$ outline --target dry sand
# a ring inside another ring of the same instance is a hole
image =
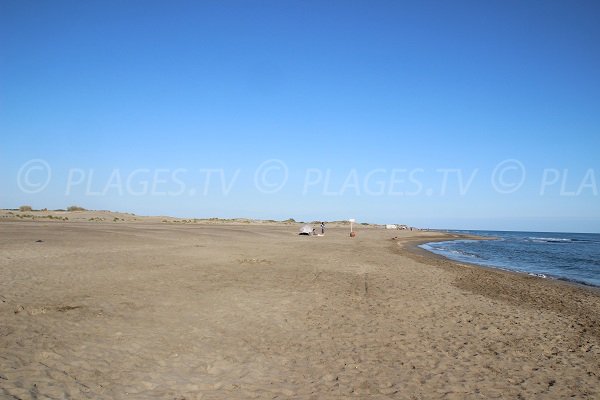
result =
[[[180,224],[140,218],[133,222],[112,222],[109,216],[102,222],[59,222],[43,219],[23,223],[7,217],[0,224],[0,397],[11,399],[123,399],[372,398],[377,399],[600,398],[600,300],[599,291],[552,281],[453,263],[414,248],[414,243],[447,237],[431,232],[398,232],[360,226],[357,238],[349,239],[347,228],[330,228],[324,237],[298,237],[296,224]]]

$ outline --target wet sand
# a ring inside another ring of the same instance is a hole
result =
[[[349,239],[347,227],[330,227],[323,238],[297,236],[298,224],[254,224],[162,223],[160,219],[140,219],[133,222],[85,222],[36,220],[15,222],[9,217],[0,226],[0,397],[12,399],[54,398],[93,399],[195,399],[300,398],[304,399],[353,398],[396,399],[528,398],[600,398],[600,296],[596,289],[455,263],[416,248],[414,244],[449,237],[435,232],[400,232],[360,226],[357,238]]]

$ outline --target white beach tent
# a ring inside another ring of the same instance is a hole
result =
[[[303,225],[300,229],[299,235],[311,235],[313,231],[313,229],[310,225],[306,224],[308,225]]]

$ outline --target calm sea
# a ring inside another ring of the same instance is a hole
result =
[[[473,240],[460,240],[423,244],[421,247],[434,253],[442,255],[453,260],[536,275],[542,277],[570,281],[588,285],[600,287],[600,234],[531,232],[473,231],[451,231],[455,232],[494,237],[498,240],[477,241]]]

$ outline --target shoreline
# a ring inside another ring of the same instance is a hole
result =
[[[471,263],[457,261],[419,247],[421,244],[455,240],[493,240],[493,238],[481,237],[470,235],[451,234],[444,236],[446,232],[437,232],[441,235],[430,240],[425,238],[418,238],[402,241],[397,241],[398,246],[405,250],[409,256],[417,261],[443,268],[460,271],[463,276],[457,278],[457,286],[481,295],[530,307],[540,307],[544,309],[565,314],[578,315],[580,319],[590,321],[589,327],[593,329],[594,335],[600,337],[600,308],[584,306],[592,300],[600,300],[600,287],[582,284],[577,282],[548,278],[528,274],[524,272],[508,270]],[[548,288],[564,291],[564,295],[559,293],[546,298],[549,294]]]
[[[597,292],[600,296],[600,285],[596,285],[580,281],[557,277],[550,275],[545,275],[541,276],[536,274],[507,267],[501,267],[488,264],[457,260],[451,258],[420,247],[429,243],[445,242],[465,240],[497,240],[497,238],[490,236],[481,236],[466,234],[458,237],[453,237],[447,240],[441,238],[423,242],[416,241],[414,245],[415,249],[410,249],[411,251],[420,250],[424,252],[458,264],[460,264],[487,269],[521,275],[533,278],[538,278],[544,280],[552,281],[583,288],[587,288]],[[444,235],[447,232],[441,231],[436,231]],[[460,234],[452,234],[455,235],[462,235]]]
[[[456,241],[465,240],[497,240],[497,238],[490,236],[480,236],[465,234],[464,237],[452,238],[448,240],[439,239],[421,243],[416,243],[415,246],[419,249],[431,254],[456,263],[461,264],[489,269],[496,271],[503,271],[511,273],[521,274],[526,276],[560,282],[571,285],[593,289],[596,289],[600,295],[600,285],[596,285],[589,283],[566,278],[562,278],[544,274],[540,275],[520,270],[516,268],[495,266],[491,264],[480,263],[458,260],[452,258],[443,254],[439,254],[420,246],[431,243]],[[443,231],[437,231],[442,234],[446,232]]]

